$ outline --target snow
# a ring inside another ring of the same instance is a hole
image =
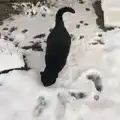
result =
[[[119,52],[120,54],[120,29],[116,28],[111,31],[103,32],[96,24],[96,16],[92,6],[92,1],[84,0],[85,4],[78,4],[78,2],[74,2],[73,6],[76,12],[75,15],[69,13],[65,13],[64,17],[65,25],[69,32],[73,34],[72,43],[66,66],[64,68],[59,75],[59,77],[54,85],[45,88],[41,82],[40,77],[40,72],[44,69],[45,65],[44,58],[45,53],[46,39],[49,33],[50,28],[54,27],[54,19],[57,9],[64,5],[68,3],[61,3],[58,8],[52,7],[50,10],[47,8],[49,12],[45,13],[41,11],[41,7],[34,6],[30,9],[25,7],[24,14],[17,16],[12,16],[15,20],[10,22],[9,19],[5,20],[3,25],[0,28],[1,35],[0,44],[0,55],[2,56],[0,62],[0,69],[6,69],[19,67],[23,66],[24,61],[21,61],[21,55],[25,55],[27,57],[25,59],[27,64],[31,69],[27,71],[19,70],[14,70],[8,73],[4,74],[0,74],[0,120],[57,120],[113,120],[119,120],[120,118],[119,109],[120,111],[120,76],[119,71],[120,65],[119,60],[120,62]],[[35,50],[31,48],[27,49],[21,49],[25,46],[30,46],[36,44],[34,43],[41,44],[42,50]],[[26,15],[26,11],[33,11],[34,8],[37,14],[32,15],[30,14]],[[41,34],[45,34],[45,37],[37,38],[34,37]],[[42,13],[44,13],[46,17],[41,17]],[[90,8],[90,11],[86,11],[85,8]],[[14,31],[10,32],[12,28],[16,28]],[[77,23],[81,28],[76,28]],[[8,30],[4,30],[3,28],[8,28]],[[27,32],[21,32],[25,30],[26,28]],[[23,6],[26,6],[25,2]],[[84,23],[80,23],[81,20]],[[85,25],[86,22],[89,25]],[[103,36],[97,36],[101,34]],[[13,39],[11,42],[10,38]],[[8,38],[4,37],[7,36]],[[5,60],[4,55],[6,58]]]
[[[16,51],[18,50],[14,51],[13,48],[14,48],[13,44],[9,43],[10,42],[5,41],[3,36],[1,36],[0,43],[0,72],[4,72],[3,71],[17,68],[21,68],[25,66],[24,59],[23,60],[23,55],[19,52]]]
[[[25,66],[25,64],[22,56],[19,56],[21,55],[17,53],[13,53],[9,54],[11,53],[7,54],[2,52],[0,54],[0,59],[1,57],[0,62],[0,70],[1,72],[6,70],[18,68],[21,68]]]
[[[119,19],[120,8],[119,10],[120,6],[120,5],[118,1],[120,0],[109,0],[109,2],[106,0],[102,0],[102,8],[104,12],[104,17],[105,25],[109,27],[110,26],[120,26],[120,22],[119,24],[120,18]]]

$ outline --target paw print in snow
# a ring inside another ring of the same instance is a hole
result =
[[[16,27],[14,26],[10,28],[9,32],[11,33],[19,28]]]
[[[70,92],[69,94],[73,97],[77,99],[81,99],[86,97],[86,94],[81,92],[81,93]]]
[[[95,74],[90,74],[92,75],[87,75],[87,77],[88,79],[93,81],[97,90],[97,91],[101,92],[102,90],[101,77],[100,76]]]
[[[47,103],[44,97],[42,96],[41,95],[38,99],[38,101],[37,105],[34,110],[35,112],[35,116],[39,116],[43,111],[47,105]]]

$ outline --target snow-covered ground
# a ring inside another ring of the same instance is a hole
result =
[[[53,7],[45,13],[44,8],[36,7],[33,8],[33,14],[37,15],[30,16],[29,12],[32,12],[26,6],[24,10],[25,13],[18,16],[13,16],[13,21],[8,20],[4,21],[4,23],[0,28],[1,35],[0,44],[0,55],[2,59],[0,61],[0,70],[7,69],[16,68],[16,66],[20,68],[23,67],[23,58],[18,61],[19,55],[24,55],[26,63],[31,69],[27,71],[21,70],[14,70],[8,73],[4,74],[0,74],[0,120],[68,120],[120,120],[120,113],[119,115],[120,108],[120,73],[119,75],[120,67],[120,59],[119,55],[120,51],[120,29],[118,28],[111,31],[103,32],[96,24],[96,19],[97,17],[92,6],[93,1],[84,0],[84,3],[80,2],[81,4],[72,1],[72,5],[76,12],[76,14],[65,13],[63,17],[64,17],[65,25],[69,32],[73,35],[72,40],[72,44],[70,52],[67,63],[63,70],[62,70],[56,83],[50,87],[46,88],[42,85],[40,78],[40,72],[45,68],[44,57],[45,53],[46,39],[49,33],[51,28],[54,27],[54,23],[56,10],[62,6],[62,4],[57,8]],[[13,57],[12,56],[4,58],[4,55],[12,53]],[[2,64],[7,64],[4,69]],[[17,56],[13,54],[17,52]],[[68,3],[62,3],[66,5]],[[9,63],[5,63],[6,60]],[[14,55],[16,58],[15,60]]]

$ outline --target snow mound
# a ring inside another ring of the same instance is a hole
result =
[[[13,53],[8,53],[0,52],[0,70],[1,72],[7,70],[18,68],[21,68],[25,66],[25,65],[22,55],[18,54],[19,53],[15,53],[11,52]]]

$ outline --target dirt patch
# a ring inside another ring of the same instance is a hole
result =
[[[93,5],[93,7],[97,16],[96,23],[99,27],[99,28],[103,30],[104,32],[109,31],[114,29],[114,27],[112,27],[106,28],[104,25],[104,15],[103,11],[101,7],[101,1],[95,1]]]

